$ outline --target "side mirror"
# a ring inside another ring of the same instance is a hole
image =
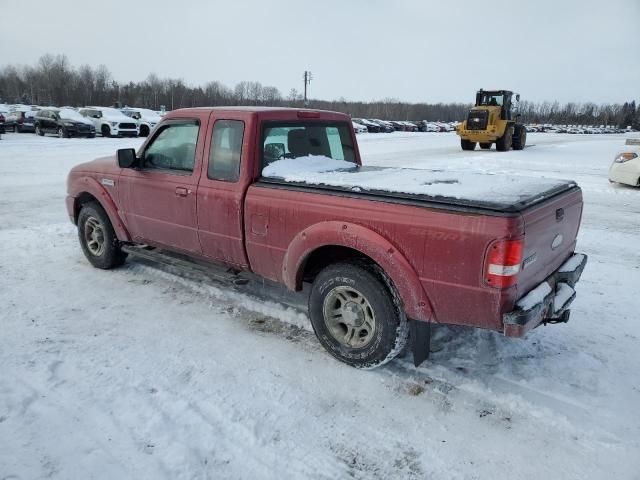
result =
[[[271,143],[264,146],[264,157],[267,157],[271,159],[280,159],[284,158],[286,152],[285,148],[284,143]]]
[[[117,156],[118,164],[120,168],[136,168],[138,161],[135,150],[132,148],[126,148],[124,149],[117,149]]]

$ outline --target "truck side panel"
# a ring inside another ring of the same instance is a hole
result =
[[[419,319],[502,330],[501,312],[513,305],[516,295],[515,289],[497,290],[483,285],[483,264],[485,252],[490,242],[497,238],[514,237],[523,234],[521,217],[492,216],[439,210],[422,207],[370,200],[361,197],[303,192],[283,187],[267,186],[259,183],[250,187],[245,202],[245,225],[247,254],[253,271],[275,281],[285,282],[285,258],[296,236],[313,225],[329,221],[346,222],[364,227],[386,239],[409,263],[420,283],[415,289],[423,289],[433,307],[433,317]],[[418,306],[409,304],[414,299],[402,297],[407,311],[416,311]],[[337,234],[333,244],[344,244]],[[351,240],[356,246],[358,238]]]

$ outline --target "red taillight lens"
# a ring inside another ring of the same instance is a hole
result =
[[[523,254],[523,239],[515,240],[500,240],[491,244],[486,255],[485,266],[485,281],[487,284],[497,288],[506,288],[514,285],[517,281],[521,266]]]
[[[320,116],[320,112],[316,111],[302,110],[297,112],[297,117],[300,118],[319,118]]]

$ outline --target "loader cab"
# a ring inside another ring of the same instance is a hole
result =
[[[477,93],[475,107],[500,107],[500,118],[503,120],[512,120],[512,102],[513,92],[505,90],[493,91],[485,91],[481,89]],[[519,94],[516,94],[516,101],[519,100]]]

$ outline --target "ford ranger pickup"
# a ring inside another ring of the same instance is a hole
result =
[[[331,355],[352,366],[367,368],[388,362],[408,344],[418,365],[429,355],[430,326],[434,323],[461,325],[493,330],[510,337],[521,337],[540,324],[566,322],[587,257],[574,251],[583,207],[581,190],[573,181],[475,173],[470,171],[405,169],[363,166],[350,117],[336,112],[280,108],[188,108],[167,113],[139,149],[119,149],[115,155],[75,166],[69,174],[66,204],[70,218],[77,227],[81,248],[91,265],[105,270],[119,266],[137,249],[175,254],[192,261],[255,275],[297,292],[308,286],[308,314],[318,339]]]

